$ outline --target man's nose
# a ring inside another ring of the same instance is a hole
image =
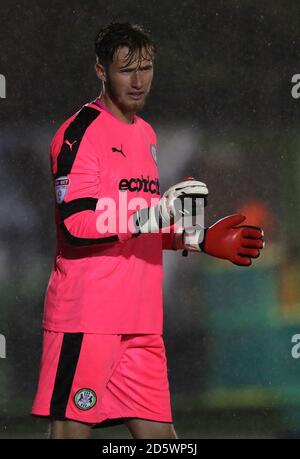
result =
[[[137,70],[133,72],[132,79],[132,86],[138,89],[140,89],[142,86],[142,80],[141,75],[139,71],[140,70]]]

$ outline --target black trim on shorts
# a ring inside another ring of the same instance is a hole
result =
[[[66,419],[66,409],[78,362],[83,338],[83,333],[64,333],[63,339],[54,386],[53,392],[50,405],[50,416],[57,420],[61,420]]]

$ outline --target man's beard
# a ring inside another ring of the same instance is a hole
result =
[[[109,80],[108,80],[106,84],[106,90],[111,100],[124,112],[133,112],[135,113],[139,111],[144,107],[146,99],[148,94],[144,96],[142,100],[140,101],[136,101],[132,100],[132,103],[128,104],[119,99],[117,94],[114,90],[113,86]]]

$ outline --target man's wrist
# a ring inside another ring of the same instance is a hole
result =
[[[204,244],[206,228],[199,225],[196,225],[196,226],[185,228],[183,234],[183,243],[184,247],[183,248],[188,251],[199,252],[204,251]]]

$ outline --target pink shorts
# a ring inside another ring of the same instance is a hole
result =
[[[173,423],[171,408],[166,355],[162,336],[155,334],[144,335],[138,334],[114,334],[110,335],[102,334],[64,333],[45,330],[43,338],[43,350],[38,387],[31,414],[50,417],[57,420],[70,419],[93,424],[104,423],[98,427],[125,422],[124,418],[134,417],[163,422]]]

